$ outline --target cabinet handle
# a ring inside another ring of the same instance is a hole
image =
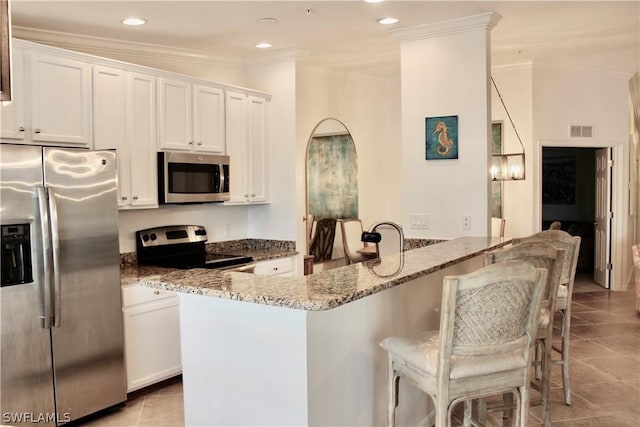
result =
[[[278,269],[278,267],[273,267],[272,269],[275,271],[279,270]]]
[[[244,194],[244,197],[247,198],[249,197],[248,194]]]
[[[193,145],[193,141],[188,141],[188,145]]]
[[[256,197],[256,195],[255,194],[251,194],[251,197]]]
[[[160,291],[159,290],[155,290],[154,293],[155,295],[159,295],[160,293]]]
[[[203,143],[201,142],[197,142],[198,147],[199,146],[203,145]]]
[[[127,196],[123,196],[120,198],[124,201],[128,200],[128,197]]]
[[[138,196],[133,196],[133,200],[138,200]]]
[[[35,130],[34,128],[34,133],[38,134],[41,133],[41,129],[37,128]]]
[[[25,130],[24,126],[20,126],[18,129],[19,132],[24,132]]]

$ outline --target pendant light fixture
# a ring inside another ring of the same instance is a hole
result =
[[[525,158],[524,147],[517,130],[514,124],[507,108],[492,76],[491,78],[492,84],[496,91],[522,149],[522,153],[502,154],[496,154],[492,155],[490,173],[492,181],[502,181],[525,180]]]

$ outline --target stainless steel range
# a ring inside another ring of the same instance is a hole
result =
[[[136,232],[136,243],[138,264],[183,269],[199,268],[214,269],[232,269],[238,271],[252,272],[253,258],[248,256],[229,254],[207,254],[205,244],[207,240],[207,234],[204,226],[196,225],[176,225],[145,229]]]

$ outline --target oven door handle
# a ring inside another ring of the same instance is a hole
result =
[[[250,263],[252,264],[247,264],[235,267],[232,267],[225,270],[225,272],[237,272],[250,273],[254,273],[255,271],[256,264],[254,263]]]

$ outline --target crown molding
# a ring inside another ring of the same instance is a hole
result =
[[[161,45],[82,35],[56,31],[51,31],[19,26],[14,26],[12,35],[17,38],[61,48],[98,55],[116,54],[122,56],[138,58],[142,57],[163,60],[204,64],[210,64],[224,67],[237,68],[244,68],[244,61],[216,56],[208,52],[178,48]]]
[[[479,30],[485,30],[489,31],[495,27],[502,17],[502,16],[495,12],[486,13],[448,20],[389,30],[392,35],[401,42],[425,39],[462,33]]]
[[[533,67],[533,61],[523,61],[523,62],[508,64],[493,65],[491,66],[491,70],[499,71],[506,70],[529,69],[531,70]]]

